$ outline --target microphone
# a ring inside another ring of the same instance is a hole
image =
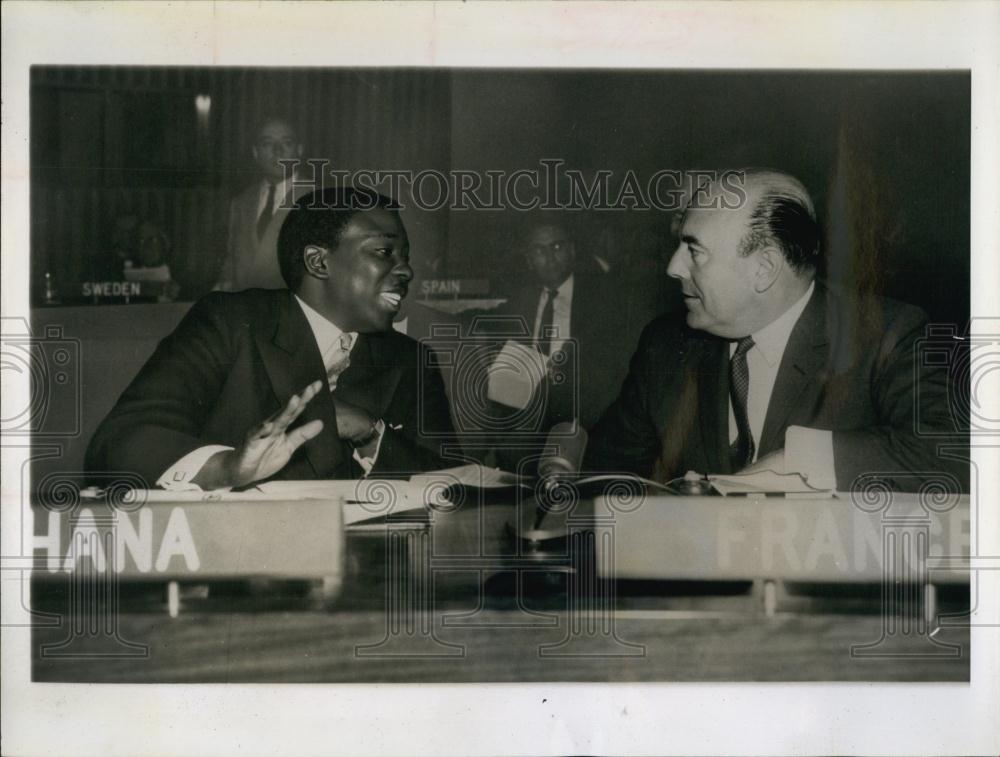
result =
[[[579,474],[588,440],[587,431],[573,422],[561,422],[554,425],[550,430],[546,440],[546,447],[555,448],[557,452],[544,455],[538,462],[538,474],[544,488],[547,492],[559,485],[562,480],[573,477]]]
[[[558,487],[568,480],[575,478],[580,472],[588,439],[587,432],[576,423],[560,422],[551,427],[544,446],[557,450],[541,457],[538,464],[538,474],[544,496],[558,498]],[[535,541],[547,510],[543,502],[538,501],[533,528],[528,538]]]

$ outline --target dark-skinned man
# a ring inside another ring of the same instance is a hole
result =
[[[638,335],[627,328],[628,303],[621,301],[617,274],[605,272],[591,256],[578,252],[576,241],[568,226],[572,214],[539,214],[525,222],[520,251],[527,275],[524,284],[512,293],[507,303],[497,311],[498,315],[518,316],[531,337],[522,341],[540,351],[550,366],[549,373],[563,373],[562,380],[541,388],[546,394],[545,428],[562,421],[578,420],[585,426],[591,425],[614,398],[626,371],[627,361]]]
[[[406,231],[393,204],[385,197],[358,189],[329,190],[303,197],[288,214],[278,241],[279,265],[288,289],[211,294],[196,303],[172,335],[165,338],[94,435],[87,453],[87,469],[93,472],[122,471],[139,474],[149,483],[172,489],[244,487],[267,479],[357,478],[361,476],[406,474],[441,467],[437,444],[453,430],[441,376],[418,342],[391,330],[412,277]]]
[[[592,424],[612,401],[624,377],[637,334],[628,327],[631,304],[622,291],[619,273],[605,270],[598,260],[579,248],[570,223],[579,223],[579,215],[572,212],[535,212],[523,219],[517,247],[510,258],[524,270],[510,290],[507,302],[482,321],[498,339],[482,369],[488,378],[473,383],[484,388],[487,397],[480,402],[489,411],[493,458],[502,468],[517,470],[537,456],[550,429],[558,423]],[[504,381],[513,376],[522,378],[531,375],[539,381],[528,399],[523,390],[512,392],[504,388]],[[519,343],[524,352],[510,351],[507,340]]]

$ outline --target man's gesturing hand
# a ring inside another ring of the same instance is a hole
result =
[[[288,432],[288,427],[297,419],[309,401],[313,399],[321,389],[322,381],[314,381],[299,395],[293,395],[283,409],[248,433],[243,444],[234,450],[221,451],[209,459],[192,481],[204,489],[245,486],[255,481],[265,479],[275,474],[285,466],[298,447],[321,432],[323,428],[322,420],[314,420]]]

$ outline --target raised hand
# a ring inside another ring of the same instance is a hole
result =
[[[306,387],[301,394],[292,396],[284,408],[248,433],[243,444],[235,449],[219,452],[207,461],[192,482],[206,489],[229,487],[240,487],[272,476],[285,466],[298,447],[321,432],[323,428],[322,420],[314,420],[290,431],[289,427],[299,416],[307,404],[318,394],[322,387],[322,381],[315,381]]]

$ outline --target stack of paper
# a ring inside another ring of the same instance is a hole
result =
[[[278,496],[289,499],[322,499],[341,502],[343,509],[345,526],[359,521],[425,510],[428,505],[447,504],[442,488],[400,480],[362,479],[348,481],[332,480],[302,481],[273,481],[259,485],[256,490],[268,496]]]
[[[816,488],[808,484],[804,477],[798,473],[781,474],[771,471],[763,471],[755,473],[724,475],[709,475],[708,479],[719,493],[726,496],[737,494],[778,494],[832,496],[832,490]]]
[[[269,481],[243,491],[200,491],[131,490],[124,497],[125,504],[138,504],[164,502],[255,502],[301,500],[323,500],[342,505],[345,525],[402,513],[423,511],[432,506],[445,507],[449,506],[448,493],[454,486],[496,490],[525,484],[523,477],[496,469],[472,464],[438,471],[416,474],[408,480],[390,480],[386,479]],[[90,498],[104,497],[104,492],[94,489],[84,491],[83,496]]]

